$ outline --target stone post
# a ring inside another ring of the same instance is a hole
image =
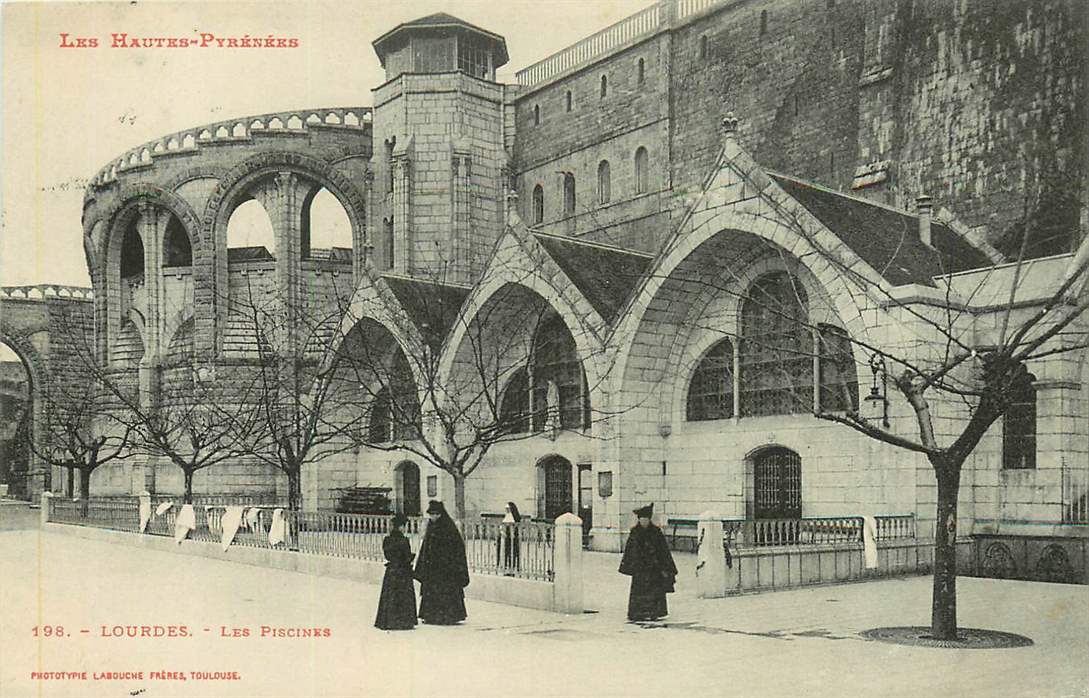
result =
[[[572,513],[565,513],[556,519],[555,525],[554,556],[554,611],[564,613],[580,615],[583,611],[583,573],[582,522],[580,518]]]
[[[720,515],[713,511],[705,511],[700,516],[698,527],[698,538],[699,544],[696,574],[698,598],[719,598],[725,596],[725,559],[722,547],[723,535],[723,526]]]
[[[47,491],[43,491],[41,495],[40,516],[40,529],[44,531],[45,530],[45,526],[49,521],[49,517],[51,501],[53,496],[51,492]]]

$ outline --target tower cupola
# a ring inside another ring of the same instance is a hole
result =
[[[404,73],[433,73],[462,72],[484,80],[495,81],[495,70],[509,61],[505,38],[447,14],[438,13],[401,24],[384,34],[372,43],[389,81]]]

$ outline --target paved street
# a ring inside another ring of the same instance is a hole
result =
[[[38,533],[24,506],[0,505],[0,539],[5,561],[0,597],[0,696],[504,696],[847,696],[1089,696],[1089,587],[965,579],[960,582],[961,625],[1021,633],[1036,641],[1032,647],[1002,650],[944,650],[896,646],[864,640],[856,633],[875,626],[924,624],[928,619],[929,579],[909,578],[710,600],[694,599],[689,572],[681,577],[678,593],[670,597],[672,616],[661,627],[645,628],[624,623],[626,579],[615,573],[616,556],[593,554],[588,588],[596,613],[571,617],[468,600],[469,620],[459,627],[421,627],[412,632],[388,633],[371,627],[378,594],[376,586]],[[262,628],[329,628],[329,638],[261,637]],[[128,625],[149,627],[148,634],[186,631],[191,637],[101,637]],[[87,679],[31,680],[35,672],[87,672]],[[194,680],[189,672],[238,673],[240,680]],[[143,672],[142,679],[94,679],[94,672]],[[33,637],[33,627],[63,626],[62,637]],[[152,671],[179,673],[190,678],[152,678]],[[690,571],[693,557],[678,556],[679,566]],[[222,637],[237,628],[249,637]]]

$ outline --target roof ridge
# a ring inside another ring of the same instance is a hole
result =
[[[769,176],[780,177],[798,184],[804,185],[823,192],[836,195],[854,201],[911,217],[918,218],[918,214],[914,212],[884,203],[871,200],[864,197],[846,193],[837,189],[833,189],[812,181],[803,179],[770,169],[764,170]],[[932,224],[938,224],[948,228],[947,223],[932,218]]]
[[[442,287],[446,287],[467,290],[471,290],[474,286],[445,281],[438,281],[427,279],[423,279],[407,275],[389,271],[378,272],[378,278],[388,278],[396,280],[409,281],[417,283],[423,283]]]
[[[612,245],[595,241],[584,240],[580,238],[530,230],[530,233],[535,236],[547,238],[565,242],[569,242],[590,247],[594,247],[605,250],[623,253],[648,259],[654,259],[655,255],[650,253],[624,248],[616,245]]]

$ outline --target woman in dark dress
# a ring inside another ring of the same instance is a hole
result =
[[[406,515],[398,513],[392,519],[390,533],[383,539],[383,552],[387,562],[374,626],[384,630],[402,630],[413,629],[416,624],[416,603],[412,572],[412,562],[414,555],[411,551],[409,542],[401,530],[407,521]]]
[[[440,501],[431,500],[427,510],[429,522],[417,559],[414,576],[421,584],[419,616],[425,623],[444,625],[455,624],[467,618],[464,602],[464,588],[470,584],[464,543],[460,533]]]
[[[638,524],[631,529],[619,569],[621,573],[632,577],[627,616],[630,621],[654,620],[668,615],[666,593],[673,593],[677,570],[661,530],[652,523],[653,508],[652,504],[634,511],[638,519]]]
[[[511,576],[519,569],[520,559],[520,545],[518,525],[521,519],[517,506],[512,502],[508,502],[499,538],[497,540],[497,566],[501,567],[507,576]]]

